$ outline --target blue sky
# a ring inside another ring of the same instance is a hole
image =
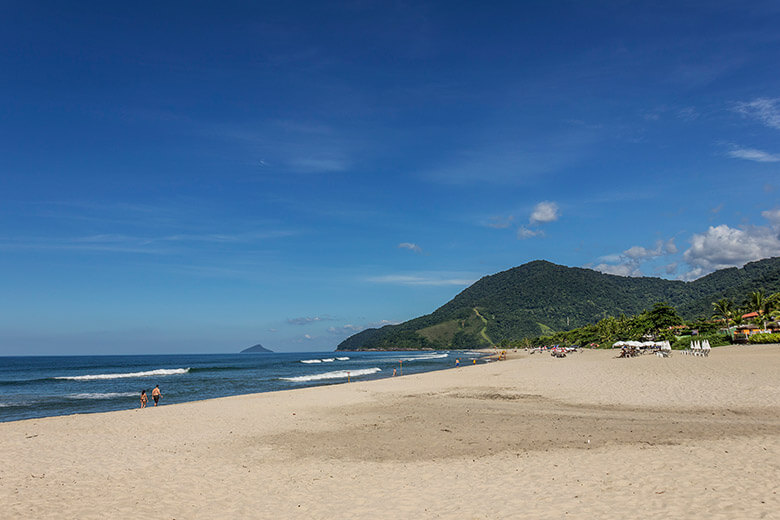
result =
[[[465,3],[455,2],[165,2],[136,5],[5,1],[0,8],[0,355],[231,352],[258,343],[278,351],[327,350],[362,328],[403,321],[433,311],[478,278],[537,259],[618,274],[690,280],[718,269],[780,254],[780,8],[776,2],[550,2]]]

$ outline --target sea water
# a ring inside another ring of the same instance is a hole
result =
[[[405,375],[455,367],[456,358],[463,365],[481,357],[478,353],[469,351],[405,352],[347,352],[171,355],[0,357],[0,422],[69,414],[101,412],[139,407],[140,392],[145,389],[152,406],[151,391],[158,384],[163,395],[162,405],[220,397],[367,380],[393,376],[393,370]]]

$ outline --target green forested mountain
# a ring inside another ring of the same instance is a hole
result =
[[[741,268],[723,269],[691,282],[674,281],[648,277],[634,278],[604,274],[588,269],[567,267],[544,261],[534,261],[481,279],[434,312],[400,324],[365,330],[346,339],[338,346],[338,350],[432,348],[438,349],[488,346],[506,339],[515,340],[568,330],[598,321],[608,316],[635,315],[653,307],[656,302],[668,302],[686,319],[709,317],[712,313],[712,302],[722,298],[730,298],[736,301],[753,291],[761,289],[768,293],[780,292],[780,257],[750,263]]]

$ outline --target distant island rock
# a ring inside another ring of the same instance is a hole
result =
[[[273,351],[268,349],[259,344],[256,345],[252,346],[241,351],[240,353],[272,353]]]

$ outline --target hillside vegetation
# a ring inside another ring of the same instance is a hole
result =
[[[604,274],[588,269],[567,267],[544,261],[534,261],[481,279],[433,312],[400,324],[365,330],[346,339],[338,346],[338,350],[383,349],[443,349],[484,347],[503,342],[543,336],[596,323],[605,318],[636,315],[650,309],[658,302],[665,302],[674,307],[685,320],[708,318],[712,315],[712,303],[722,298],[736,299],[753,291],[762,290],[770,293],[780,291],[780,258],[771,258],[747,264],[743,267],[720,270],[692,282],[675,281],[649,277],[634,278]]]

